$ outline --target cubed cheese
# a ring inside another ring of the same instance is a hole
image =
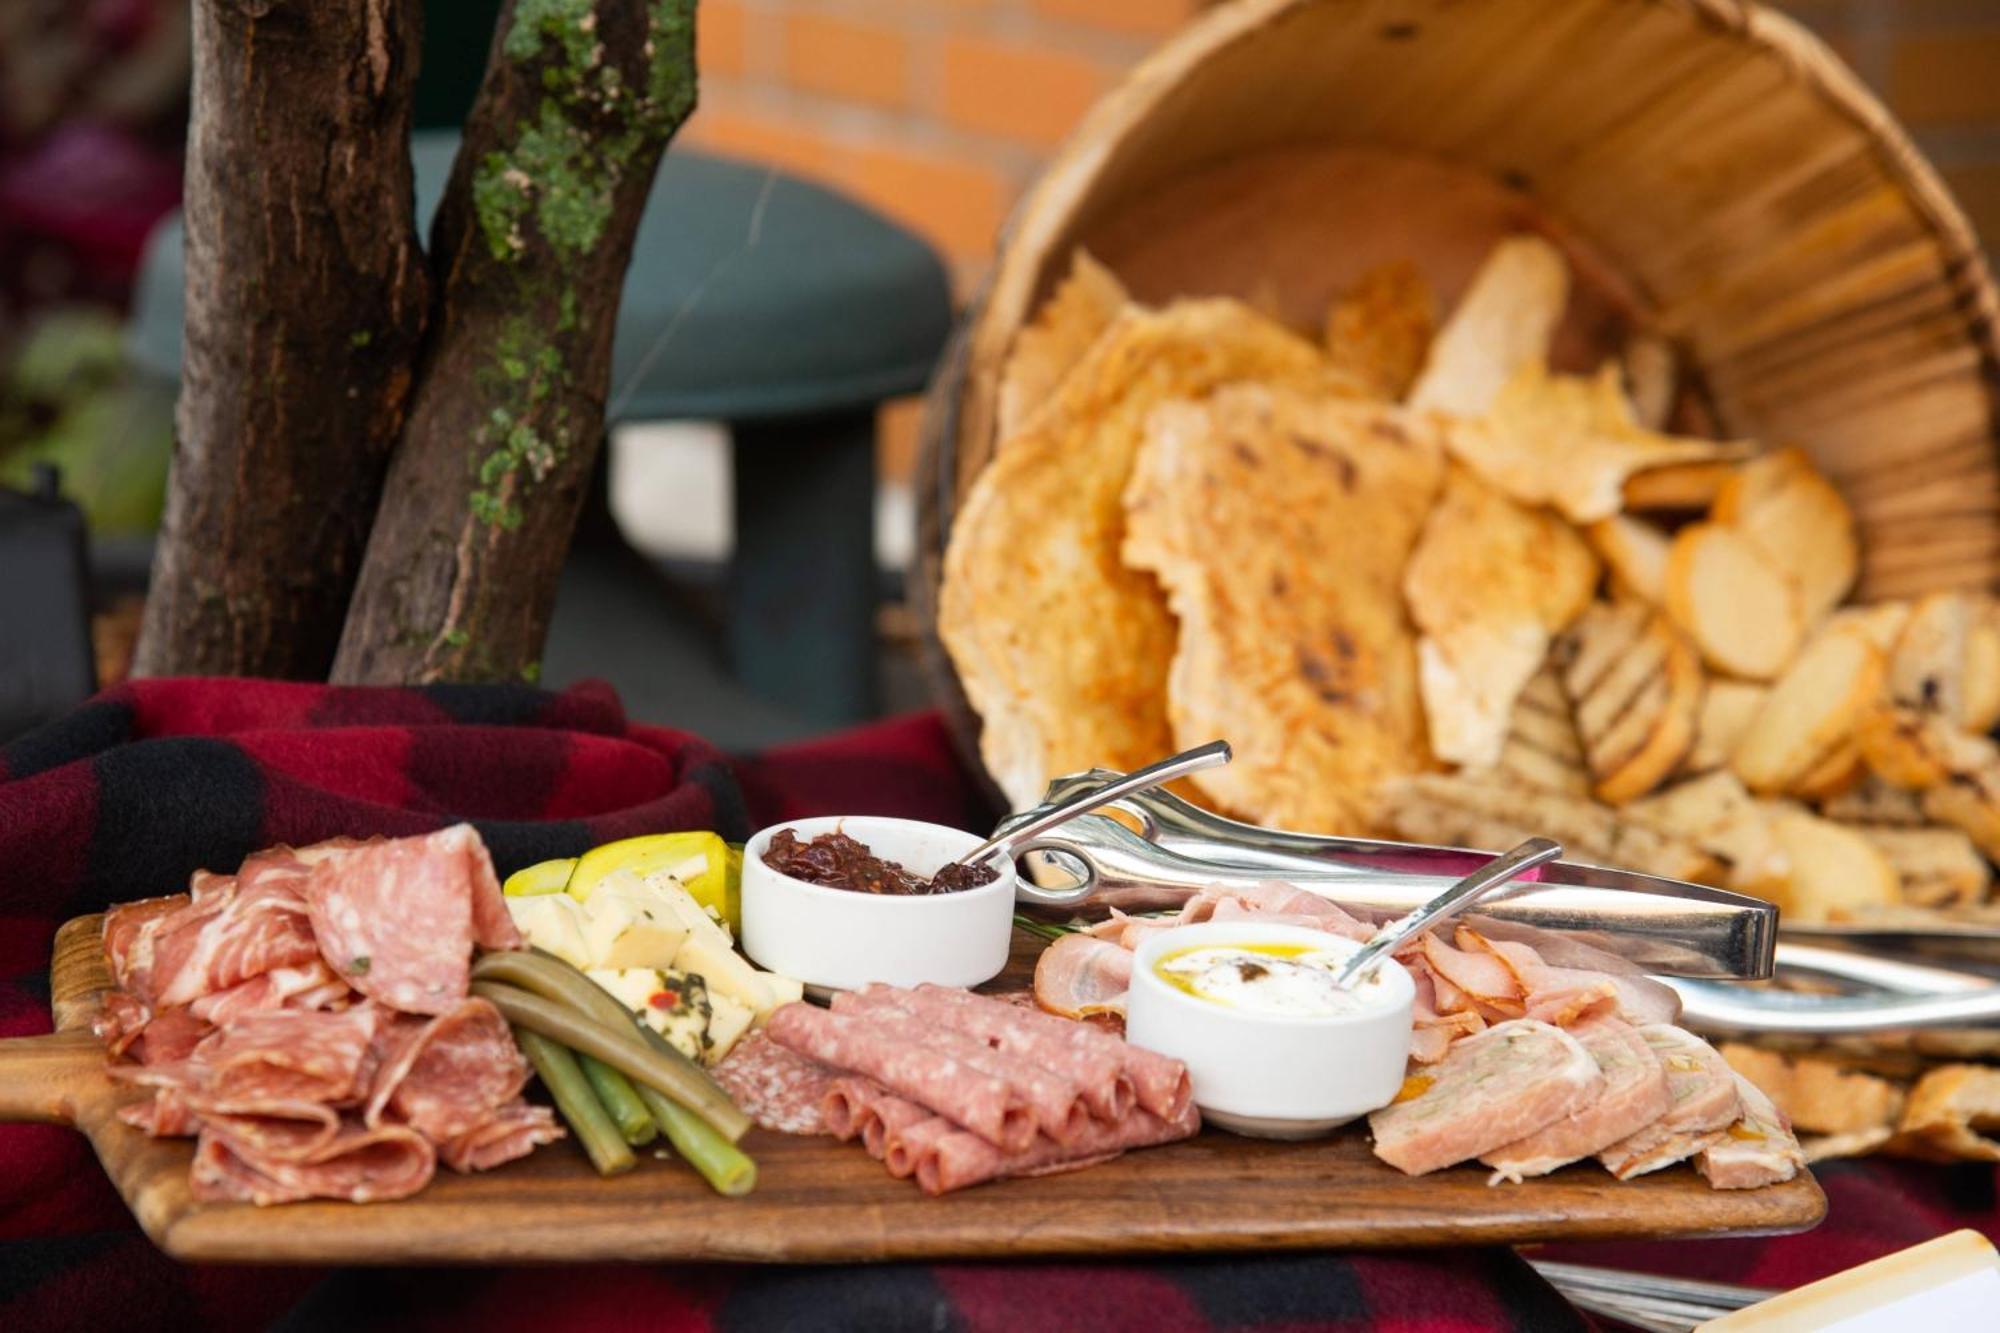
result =
[[[710,930],[691,930],[672,963],[677,970],[698,974],[705,979],[711,992],[727,995],[743,1003],[755,1014],[766,1013],[774,1007],[774,998],[758,971],[730,947],[727,936],[711,926]]]
[[[613,888],[608,882],[599,886],[583,909],[583,940],[591,966],[612,969],[671,966],[689,934],[679,917],[653,895],[642,890],[629,893]]]
[[[804,999],[803,984],[800,980],[771,972],[759,971],[758,976],[772,996],[774,1008],[790,1003],[800,1002]]]
[[[661,879],[654,883],[664,901],[671,907],[688,927],[691,935],[706,934],[717,940],[725,947],[733,947],[732,937],[726,925],[722,923],[684,888],[672,881]]]
[[[712,1015],[709,993],[701,978],[687,976],[670,969],[631,968],[627,969],[590,969],[585,974],[637,1017],[691,1059],[702,1059],[710,1044],[708,1030]]]
[[[591,967],[595,961],[582,929],[584,919],[577,901],[561,893],[505,899],[506,905],[513,920],[529,943],[579,968]]]
[[[749,1031],[755,1016],[749,1007],[720,991],[710,990],[708,1000],[712,1011],[708,1026],[708,1049],[702,1057],[703,1062],[712,1064],[724,1058],[742,1036]]]

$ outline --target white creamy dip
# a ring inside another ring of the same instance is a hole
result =
[[[1380,967],[1349,988],[1336,984],[1335,975],[1354,950],[1335,950],[1300,943],[1245,943],[1194,946],[1162,957],[1154,965],[1155,974],[1175,988],[1194,997],[1242,1011],[1294,1017],[1328,1017],[1360,1012],[1387,1000]]]

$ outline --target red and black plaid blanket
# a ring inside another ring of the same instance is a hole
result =
[[[0,1037],[48,1031],[48,946],[60,921],[119,900],[180,890],[193,868],[224,866],[269,843],[425,830],[466,818],[477,824],[504,871],[636,832],[712,827],[736,839],[764,823],[814,813],[884,813],[984,828],[991,822],[934,717],[920,716],[750,758],[727,758],[690,733],[629,723],[610,691],[589,685],[558,694],[508,686],[367,690],[229,680],[139,682],[104,694],[73,715],[0,750]],[[477,1328],[483,1333],[637,1327],[696,1330],[1046,1330],[1565,1329],[1586,1323],[1508,1250],[1194,1258],[1142,1263],[1025,1263],[775,1269],[677,1266],[369,1271],[186,1267],[163,1257],[140,1235],[79,1134],[59,1127],[0,1125],[0,1329],[15,1333],[46,1329]],[[1836,1210],[1811,1238],[1644,1247],[1572,1247],[1561,1256],[1784,1287],[1962,1225],[1999,1232],[1992,1169],[1898,1168],[1869,1164],[1824,1173]]]

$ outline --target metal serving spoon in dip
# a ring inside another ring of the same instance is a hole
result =
[[[1163,784],[1196,771],[1229,763],[1233,753],[1227,740],[1216,740],[1163,759],[1099,786],[1082,791],[1070,799],[1049,808],[1028,821],[1006,829],[959,858],[955,865],[976,866],[1003,852],[1012,857],[1016,848],[1072,819],[1140,791]]]
[[[1469,874],[1410,913],[1383,926],[1362,948],[1350,956],[1334,976],[1335,984],[1346,988],[1358,984],[1372,969],[1410,937],[1454,915],[1488,893],[1509,882],[1527,870],[1560,857],[1563,850],[1558,842],[1538,837],[1526,841]]]

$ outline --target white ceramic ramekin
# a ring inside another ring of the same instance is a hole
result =
[[[760,966],[815,986],[852,989],[878,982],[906,987],[925,982],[969,988],[991,979],[1005,967],[1009,953],[1017,876],[1003,863],[997,880],[972,889],[924,896],[879,895],[814,885],[772,870],[762,854],[777,830],[789,827],[801,842],[837,830],[867,846],[874,854],[928,877],[984,841],[979,835],[918,821],[868,816],[840,816],[799,820],[761,830],[746,843],[741,891],[743,951]]]
[[[1274,1138],[1306,1138],[1324,1133],[1391,1102],[1402,1086],[1412,1030],[1413,981],[1399,964],[1384,962],[1377,1002],[1356,1013],[1317,1017],[1259,1014],[1197,998],[1161,979],[1153,969],[1160,958],[1192,947],[1248,943],[1303,944],[1345,953],[1360,947],[1346,938],[1302,927],[1249,920],[1183,926],[1151,936],[1137,949],[1126,1009],[1126,1040],[1185,1062],[1189,1070],[1195,1102],[1208,1122],[1241,1133]]]

